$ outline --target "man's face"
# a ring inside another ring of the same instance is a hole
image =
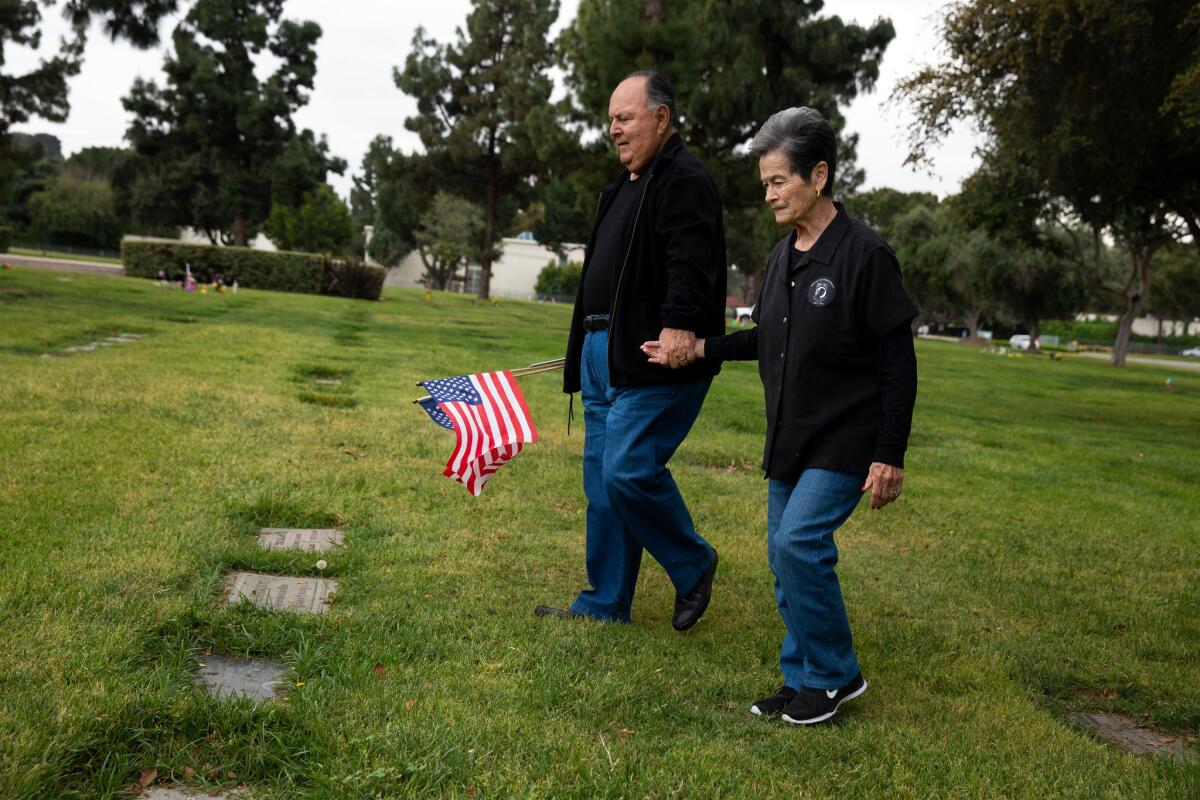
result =
[[[645,88],[647,77],[634,77],[621,82],[611,95],[609,111],[610,136],[617,148],[619,158],[633,176],[637,177],[653,161],[669,129],[669,118],[665,108],[649,109]]]

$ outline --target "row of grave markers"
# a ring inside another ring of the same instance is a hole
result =
[[[320,614],[328,610],[330,597],[337,591],[337,580],[320,577],[283,576],[248,572],[234,572],[227,577],[223,602],[228,605],[248,602],[260,608],[310,614]],[[257,702],[272,699],[277,695],[276,689],[286,671],[282,665],[269,659],[237,657],[211,653],[201,659],[195,675],[195,683],[216,698],[249,698]],[[321,553],[344,545],[344,532],[334,529],[262,528],[257,535],[259,547],[264,550],[293,550]],[[140,796],[145,800],[220,800],[221,795],[210,795],[180,788],[153,786]]]

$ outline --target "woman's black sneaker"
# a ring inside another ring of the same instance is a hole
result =
[[[804,687],[783,710],[782,718],[785,722],[805,725],[818,723],[833,717],[842,703],[858,697],[865,692],[867,685],[860,673],[846,685],[836,690],[827,690]]]
[[[774,695],[755,701],[750,708],[751,714],[762,716],[772,716],[780,714],[788,703],[792,701],[797,695],[797,691],[785,685],[780,687]]]

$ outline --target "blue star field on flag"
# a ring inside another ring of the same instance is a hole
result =
[[[423,381],[422,385],[426,388],[430,396],[428,400],[422,400],[420,404],[438,425],[454,431],[454,426],[448,415],[440,408],[439,403],[456,402],[466,402],[473,405],[479,405],[483,400],[472,384],[468,376],[455,376],[447,378]]]

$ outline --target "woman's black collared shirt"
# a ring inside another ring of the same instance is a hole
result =
[[[763,468],[771,479],[794,480],[807,468],[820,468],[865,475],[872,461],[902,465],[904,442],[897,453],[878,452],[885,405],[895,410],[898,405],[881,395],[881,343],[887,334],[913,318],[917,312],[902,286],[897,259],[888,244],[865,224],[849,216],[839,202],[836,216],[808,252],[794,256],[795,232],[784,238],[773,250],[753,317],[756,328],[706,340],[706,356],[719,360],[758,360],[765,395],[767,431]],[[905,440],[913,407],[911,397],[899,407]],[[915,396],[915,362],[912,364],[912,392]]]

